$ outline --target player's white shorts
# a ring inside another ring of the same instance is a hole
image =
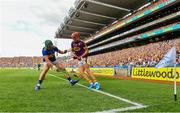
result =
[[[58,63],[57,59],[56,61],[52,62],[53,65],[57,65]],[[46,62],[44,62],[44,65],[48,63]]]
[[[86,59],[84,58],[79,61],[78,62],[78,67],[80,67],[84,65],[84,64],[88,64],[86,63]]]

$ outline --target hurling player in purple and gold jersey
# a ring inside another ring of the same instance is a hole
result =
[[[67,52],[67,50],[64,51],[60,50],[55,46],[53,44],[51,40],[46,40],[45,42],[45,46],[42,50],[44,65],[42,72],[40,74],[38,82],[35,88],[36,92],[37,91],[39,90],[42,83],[45,78],[45,76],[48,71],[51,67],[56,66],[56,68],[60,71],[64,72],[65,73],[64,77],[65,76],[71,84],[72,86],[76,84],[79,80],[72,80],[68,73],[65,70],[65,68],[62,63],[60,63],[56,60],[55,53],[56,52],[62,54],[68,53]]]
[[[73,32],[71,36],[73,40],[71,44],[71,50],[73,53],[73,58],[78,60],[78,63],[80,75],[88,81],[90,85],[89,84],[89,89],[90,89],[94,87],[98,90],[100,89],[100,85],[98,81],[97,83],[97,81],[93,74],[90,70],[89,66],[86,62],[86,59],[88,55],[88,49],[85,43],[81,40],[80,39],[80,33],[78,32]],[[87,72],[87,74],[90,76],[88,76],[84,73]]]

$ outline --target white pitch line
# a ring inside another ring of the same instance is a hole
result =
[[[109,112],[107,113],[112,112],[125,111],[129,110],[133,110],[148,107],[146,106],[136,102],[131,101],[127,99],[117,96],[111,94],[106,92],[94,89],[91,90],[102,94],[116,99],[122,101],[123,101],[130,104],[134,105],[134,106],[123,108],[114,109],[110,110],[103,111],[99,111],[96,113],[103,112],[107,112],[105,113]],[[69,81],[67,80],[52,74],[48,74],[56,78],[66,81]],[[77,83],[77,85],[88,89],[88,87],[81,84]]]
[[[133,110],[147,107],[145,106],[141,107],[143,106],[132,106],[130,107],[120,108],[108,110],[102,111],[98,111],[94,113],[112,113],[126,111]]]

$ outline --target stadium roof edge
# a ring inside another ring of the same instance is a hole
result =
[[[117,28],[117,26],[113,29],[108,30],[110,29],[104,30],[104,32],[98,33],[97,33],[92,37],[94,38],[91,37],[87,39],[89,40],[86,40],[86,43],[88,43],[95,40],[96,39],[98,39],[103,36],[116,30],[121,27],[125,25],[126,25],[128,24],[126,23],[130,23],[129,20],[125,22],[126,24],[120,24]],[[169,0],[163,4],[166,6],[170,5],[168,4],[179,2],[175,0]],[[138,10],[142,10],[141,9],[150,5],[151,5],[151,3],[147,3],[149,4],[146,4],[138,9]],[[130,13],[124,17],[122,18],[124,19],[129,16],[133,14],[131,13]],[[160,8],[164,8],[166,7],[162,7]],[[131,20],[135,18],[133,16],[133,18]],[[138,20],[137,17],[136,20]],[[146,14],[145,16],[147,16]],[[113,27],[113,24],[112,25]]]
[[[120,1],[114,0],[109,1],[105,0],[76,0],[74,4],[70,9],[67,16],[64,18],[64,22],[61,23],[58,31],[56,32],[55,37],[56,38],[65,38],[65,39],[70,37],[70,33],[74,31],[83,32],[87,32],[87,34],[80,38],[84,39],[93,36],[91,35],[97,33],[100,29],[108,27],[106,26],[121,19],[130,13],[138,9],[149,2],[148,0],[141,0],[139,3],[139,0],[133,0],[129,1],[119,0]],[[66,37],[62,37],[65,36],[62,34],[66,33]]]

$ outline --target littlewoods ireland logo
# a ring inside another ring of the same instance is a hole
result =
[[[139,76],[146,77],[161,78],[168,78],[173,79],[174,78],[173,69],[166,71],[157,71],[159,70],[152,71],[144,69],[133,69],[133,76]],[[176,72],[176,79],[180,78],[179,77],[179,75],[180,73]]]

